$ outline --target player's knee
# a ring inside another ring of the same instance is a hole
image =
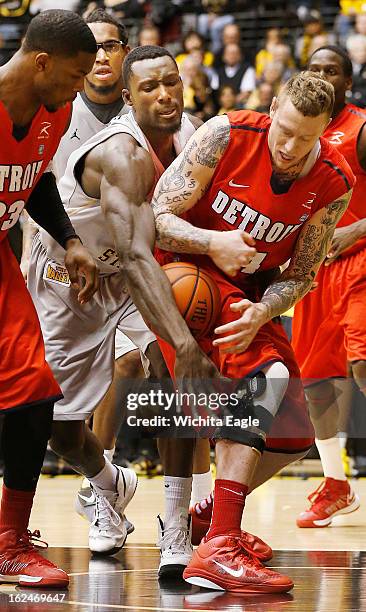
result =
[[[336,399],[335,395],[335,391],[333,382],[329,381],[323,381],[320,383],[306,388],[306,397],[310,405],[310,410],[312,415],[322,413],[330,407],[334,403]]]
[[[355,381],[362,393],[366,394],[366,360],[358,360],[351,364],[352,373]]]
[[[225,439],[249,446],[263,452],[265,445],[266,435],[269,431],[274,417],[280,405],[288,385],[289,372],[286,366],[280,362],[275,362],[252,377],[242,379],[238,384],[236,391],[239,402],[230,406],[230,414],[224,416],[224,423],[216,430],[215,439]]]
[[[135,378],[142,375],[143,371],[141,360],[140,351],[137,349],[131,351],[124,355],[118,358],[115,362],[115,371],[116,375],[120,378]]]
[[[73,457],[83,448],[85,441],[85,426],[84,422],[76,421],[56,421],[53,423],[52,434],[50,441],[50,445],[53,451],[60,456],[67,458]]]

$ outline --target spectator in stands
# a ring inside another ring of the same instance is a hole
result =
[[[201,54],[202,60],[202,65],[208,67],[212,66],[214,59],[213,54],[209,51],[205,51],[205,42],[202,36],[195,31],[191,30],[183,37],[182,44],[183,52],[181,53],[175,58],[179,68],[182,63],[188,56],[192,54],[197,57],[197,52]]]
[[[286,81],[292,76],[295,71],[295,62],[291,50],[290,46],[284,43],[281,43],[274,46],[272,55],[273,57],[273,62],[280,62],[283,66],[284,71],[282,76],[282,80]]]
[[[269,28],[266,32],[264,47],[260,49],[256,55],[255,60],[256,75],[258,79],[262,76],[265,65],[273,60],[273,54],[274,48],[282,42],[281,34],[279,28]]]
[[[236,94],[234,89],[229,85],[223,87],[219,90],[219,94],[218,98],[220,107],[217,114],[219,115],[226,114],[237,109],[236,100]]]
[[[269,83],[263,80],[258,86],[252,93],[246,105],[246,109],[254,110],[258,112],[265,113],[269,114],[270,105],[275,94],[274,87]]]
[[[139,33],[138,40],[139,46],[156,45],[160,45],[161,43],[160,37],[160,33],[159,29],[155,26],[151,25],[147,25],[141,29]]]
[[[356,23],[358,18],[358,15],[366,11],[366,0],[340,0],[340,12],[336,19],[335,28],[340,43],[344,45],[348,36],[349,36],[352,31],[353,25],[355,22],[355,31],[358,33],[366,33],[357,29]]]
[[[181,65],[180,72],[183,83],[184,89],[183,97],[184,101],[184,109],[205,121],[216,113],[211,96],[211,90],[208,77],[198,62],[189,54],[183,61]]]
[[[236,103],[239,105],[245,103],[249,95],[255,88],[255,70],[253,66],[244,59],[240,47],[236,44],[228,44],[224,49],[222,59],[224,64],[215,69],[211,81],[211,88],[217,92],[221,88],[225,85],[232,86],[236,94]]]
[[[234,22],[234,17],[231,15],[226,13],[227,0],[201,0],[203,12],[198,16],[198,31],[204,38],[210,41],[211,50],[214,54],[219,52],[222,45],[221,38],[223,29],[226,25]]]
[[[324,32],[324,33],[314,36],[310,44],[309,49],[309,57],[311,57],[314,52],[322,47],[333,43],[334,39],[331,34],[327,33],[329,32]]]
[[[310,55],[309,51],[314,37],[326,33],[320,14],[318,11],[313,10],[307,15],[303,21],[304,27],[303,35],[298,38],[295,47],[295,56],[299,66],[303,68],[307,65]],[[327,43],[328,44],[333,44],[335,38],[332,38],[330,34]]]
[[[363,108],[366,108],[366,37],[361,34],[355,34],[348,37],[347,42],[347,50],[351,59],[353,68],[353,81],[351,97],[352,98],[347,100]]]
[[[223,64],[222,59],[223,52],[225,47],[229,44],[237,44],[241,48],[241,34],[240,29],[238,25],[234,23],[229,23],[223,28],[221,36],[221,46],[218,52],[215,53],[213,67],[217,68]]]
[[[60,8],[73,11],[77,9],[78,1],[79,0],[32,0],[30,4],[30,12],[33,16],[37,14],[46,10],[54,9],[58,9]]]
[[[228,44],[233,43],[240,45],[241,41],[241,35],[239,26],[235,23],[232,23],[225,25],[222,31],[222,48]]]
[[[146,0],[97,0],[87,3],[83,0],[79,0],[79,11],[83,14],[84,18],[97,8],[103,8],[112,13],[117,19],[136,19],[143,18],[145,14],[144,6],[148,4]],[[32,0],[32,4],[36,2],[49,2],[53,0]],[[59,0],[57,5],[64,7],[64,0]],[[67,0],[69,3],[71,0]]]
[[[366,35],[366,12],[363,12],[358,14],[357,13],[355,20],[355,33],[359,34]],[[366,1],[364,4],[364,10],[366,11]]]

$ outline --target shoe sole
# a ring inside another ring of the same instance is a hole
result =
[[[299,528],[322,528],[326,527],[330,525],[334,517],[344,514],[349,514],[359,509],[360,505],[360,501],[359,496],[355,494],[355,499],[350,505],[345,508],[339,510],[334,513],[326,519],[313,520],[308,522],[297,521],[296,523]]]
[[[111,549],[104,551],[100,551],[92,550],[90,547],[90,551],[93,557],[101,557],[110,556],[115,554],[119,552],[123,547],[126,541],[127,537],[127,534],[121,546],[115,547]]]
[[[231,584],[227,580],[221,584],[216,578],[214,582],[208,573],[207,577],[195,575],[187,576],[183,576],[184,580],[190,584],[201,587],[213,590],[226,591],[240,593],[278,593],[287,592],[293,588],[294,584],[290,583],[287,585],[270,585],[266,584],[260,585],[255,585],[251,584],[246,586],[233,583]]]
[[[7,583],[15,583],[21,586],[26,587],[30,587],[37,586],[53,588],[60,588],[64,589],[68,587],[69,583],[69,579],[65,578],[64,580],[48,579],[42,577],[22,575],[16,575],[12,576],[0,574],[0,582]]]
[[[182,579],[184,570],[186,569],[186,565],[176,564],[169,564],[161,566],[158,571],[158,580],[171,580],[179,578]]]

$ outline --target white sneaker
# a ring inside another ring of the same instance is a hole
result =
[[[88,479],[84,477],[81,487],[78,492],[75,502],[75,509],[78,514],[90,523],[94,522],[95,515],[96,497],[93,489]],[[130,490],[134,484],[136,490],[137,478],[133,470],[128,470],[119,466],[114,466],[117,468],[126,472],[133,472],[135,479],[129,474],[126,475],[125,479],[131,481],[132,484]],[[130,522],[124,514],[121,515],[125,522],[127,533],[128,534],[132,533],[135,529],[134,525]],[[129,498],[125,505],[131,500],[134,492],[129,497]],[[108,497],[109,501],[114,505],[113,500]],[[118,481],[119,479],[119,473],[118,475]]]
[[[159,538],[157,546],[160,548],[160,562],[158,572],[158,578],[181,578],[184,570],[190,561],[193,553],[191,541],[191,517],[184,512],[180,512],[176,520],[171,522],[165,526],[159,514],[158,518],[158,530]]]
[[[122,516],[124,515],[125,508],[131,500],[135,493],[137,486],[138,479],[136,474],[133,469],[125,468],[120,467],[122,466],[114,465],[117,469],[117,475],[116,488],[117,494],[113,506],[116,511]]]
[[[96,501],[95,506],[95,516],[89,528],[89,547],[92,552],[98,554],[113,554],[119,551],[123,546],[127,537],[127,530],[124,521],[119,514],[115,511],[107,497],[100,495],[94,491]]]

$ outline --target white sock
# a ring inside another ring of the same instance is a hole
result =
[[[98,474],[91,478],[89,480],[99,493],[104,494],[108,492],[116,492],[117,468],[105,457],[105,464],[101,471]]]
[[[347,441],[347,432],[338,432],[337,437],[338,437],[341,449],[343,449],[346,447]]]
[[[323,468],[324,476],[339,480],[347,480],[344,470],[341,455],[341,449],[339,439],[335,437],[323,440],[316,439],[315,440]]]
[[[164,526],[175,521],[173,520],[178,518],[179,512],[186,512],[188,517],[189,504],[192,486],[192,477],[186,478],[180,477],[164,476],[165,509]]]
[[[193,474],[192,487],[192,491],[190,501],[190,506],[194,506],[195,504],[208,497],[212,491],[213,487],[212,477],[211,470],[207,472],[198,474]]]
[[[113,458],[115,451],[115,446],[111,449],[105,449],[103,455],[104,453],[104,457],[110,461],[111,463],[113,462]]]

